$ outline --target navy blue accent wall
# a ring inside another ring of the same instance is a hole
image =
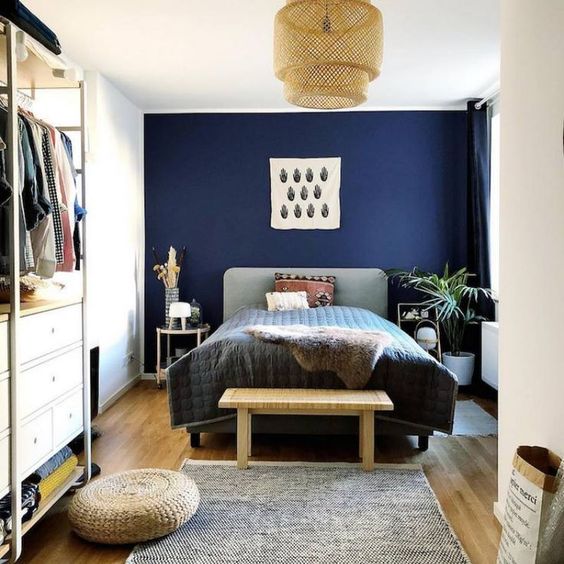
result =
[[[466,261],[466,112],[387,112],[145,115],[146,268],[146,370],[151,371],[154,364],[154,327],[163,322],[164,300],[162,285],[153,278],[151,247],[156,245],[162,256],[169,245],[189,247],[181,282],[181,296],[185,301],[194,297],[203,304],[205,319],[215,327],[222,321],[222,277],[225,270],[234,266],[297,266],[330,267],[411,267],[415,265],[432,270],[441,269],[447,260],[456,266]],[[333,231],[283,231],[270,228],[270,198],[269,157],[321,157],[342,156],[341,229]]]

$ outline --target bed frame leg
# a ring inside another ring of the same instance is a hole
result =
[[[427,451],[429,447],[429,436],[424,435],[426,436],[419,436],[418,439],[418,449],[423,452]]]
[[[190,444],[191,448],[198,448],[201,446],[200,439],[200,433],[189,433],[190,435]]]

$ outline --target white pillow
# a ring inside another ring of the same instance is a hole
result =
[[[271,292],[266,294],[266,298],[268,307],[268,311],[280,311],[304,309],[309,309],[309,306],[307,298],[307,294],[304,290],[299,292]]]

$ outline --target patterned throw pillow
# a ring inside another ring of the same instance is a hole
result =
[[[310,308],[329,306],[333,305],[336,278],[333,276],[308,276],[293,274],[275,273],[275,292],[291,292],[306,291],[308,301]]]

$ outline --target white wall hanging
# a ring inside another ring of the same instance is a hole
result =
[[[338,229],[340,225],[340,194],[341,158],[314,158],[306,159],[284,158],[270,158],[271,192],[271,227],[275,229]]]

